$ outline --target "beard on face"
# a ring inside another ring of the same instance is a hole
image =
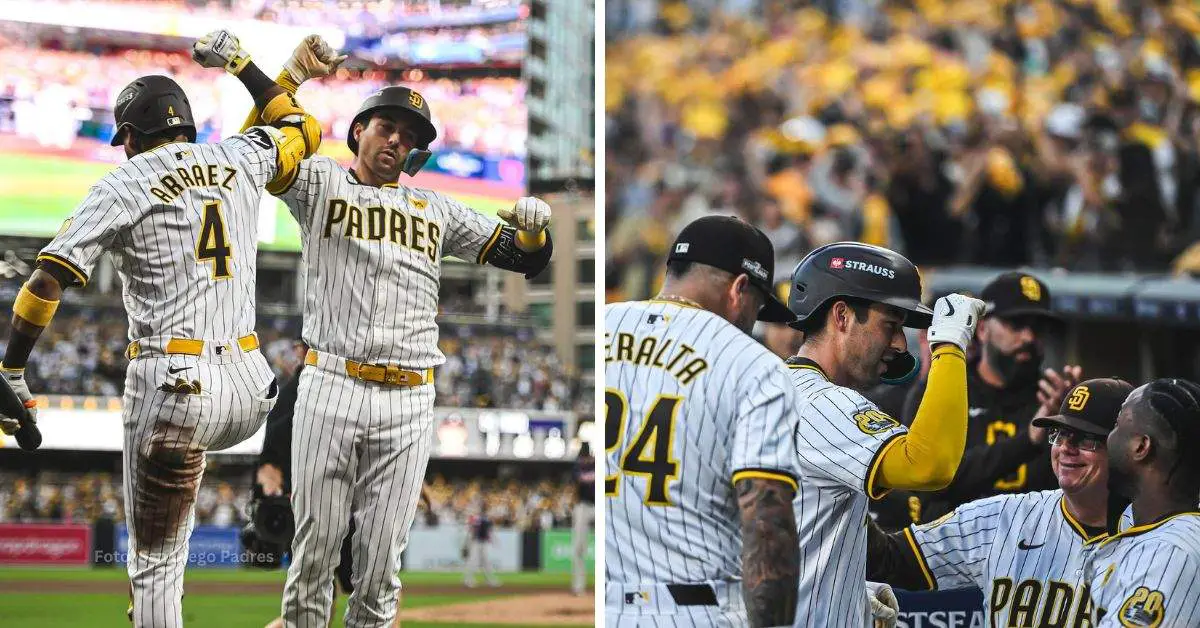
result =
[[[747,315],[746,313],[742,313],[739,318],[735,323],[736,326],[747,335],[751,335],[757,319],[757,312],[751,312]]]
[[[1040,347],[1033,343],[1025,343],[1009,353],[1005,353],[989,340],[987,344],[986,356],[989,366],[998,373],[1004,381],[1006,387],[1013,388],[1029,384],[1036,381],[1040,377],[1043,354]],[[1022,361],[1017,359],[1017,355],[1023,352],[1029,354],[1029,359]]]
[[[864,390],[879,384],[881,380],[880,365],[882,359],[889,351],[890,342],[887,338],[880,343],[872,344],[868,338],[860,337],[857,342],[850,346],[848,352],[853,368],[849,369],[852,373],[854,381],[851,387],[857,390]]]
[[[1131,499],[1136,489],[1136,476],[1125,466],[1122,456],[1110,454],[1107,485],[1111,494],[1126,499]]]

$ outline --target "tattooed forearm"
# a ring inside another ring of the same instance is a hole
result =
[[[794,493],[789,485],[781,481],[754,478],[739,480],[735,486],[740,510],[743,539],[742,563],[743,567],[743,594],[751,626],[768,626],[791,625],[796,609],[799,577],[799,548],[795,521],[791,503]]]

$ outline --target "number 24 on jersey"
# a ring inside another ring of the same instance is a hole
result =
[[[646,487],[643,493],[644,504],[652,506],[671,506],[669,486],[679,475],[679,462],[673,458],[673,442],[675,434],[675,420],[684,397],[671,395],[659,395],[654,401],[631,442],[622,449],[622,441],[629,412],[629,405],[624,393],[614,388],[606,388],[605,393],[606,414],[605,419],[605,437],[606,453],[621,452],[616,472],[605,477],[605,492],[607,496],[615,496],[619,494],[620,473],[646,477]]]

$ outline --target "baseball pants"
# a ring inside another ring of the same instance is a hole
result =
[[[153,338],[134,341],[125,382],[124,413],[123,487],[129,540],[130,617],[135,627],[182,627],[183,576],[188,557],[188,540],[193,527],[196,496],[205,465],[205,450],[222,450],[247,439],[262,427],[279,391],[267,360],[257,348],[244,352],[235,340],[205,341],[198,355],[164,353],[170,338]]]
[[[499,582],[496,580],[488,553],[489,542],[472,539],[468,543],[468,554],[465,567],[464,583],[470,587],[476,586],[476,575],[482,572],[486,583],[492,586],[498,586]]]
[[[641,626],[653,626],[739,628],[750,626],[742,599],[740,582],[709,582],[701,585],[710,587],[717,603],[710,605],[688,605],[676,603],[676,595],[664,583],[623,583],[605,582],[605,623],[608,628],[633,628]]]
[[[326,628],[333,591],[333,572],[351,515],[357,525],[352,538],[353,585],[344,620],[348,627],[388,627],[397,612],[396,597],[400,559],[414,519],[431,447],[434,394],[433,384],[397,388],[348,377],[340,359],[321,352],[316,368],[305,368],[301,375],[292,439],[293,481],[292,498],[296,528],[281,610],[285,627]]]
[[[587,584],[587,558],[590,532],[594,523],[595,507],[593,502],[580,501],[574,505],[572,527],[572,593],[581,594],[585,591]]]

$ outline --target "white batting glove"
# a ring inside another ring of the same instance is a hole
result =
[[[10,369],[0,368],[0,375],[23,403],[28,410],[30,418],[36,423],[37,412],[36,404],[24,378],[25,369]],[[0,415],[0,431],[7,435],[13,435],[19,430],[20,424],[17,418]]]
[[[331,75],[343,61],[347,60],[347,55],[338,55],[320,35],[313,34],[306,37],[295,49],[283,67],[298,86],[311,78],[320,78]]]
[[[192,51],[192,58],[203,67],[216,68],[223,68],[231,74],[236,75],[249,63],[251,58],[249,53],[243,50],[237,37],[225,28],[210,33],[202,37],[193,44]]]
[[[497,215],[508,224],[519,230],[535,234],[541,233],[549,224],[551,217],[551,210],[549,205],[540,199],[533,197],[522,197],[517,202],[512,210],[498,210]]]
[[[898,600],[889,584],[866,581],[866,593],[873,619],[873,628],[894,628],[897,622],[899,611]]]
[[[938,299],[934,306],[933,322],[926,333],[930,347],[938,343],[951,343],[965,351],[973,339],[976,326],[986,307],[982,300],[955,293]]]

